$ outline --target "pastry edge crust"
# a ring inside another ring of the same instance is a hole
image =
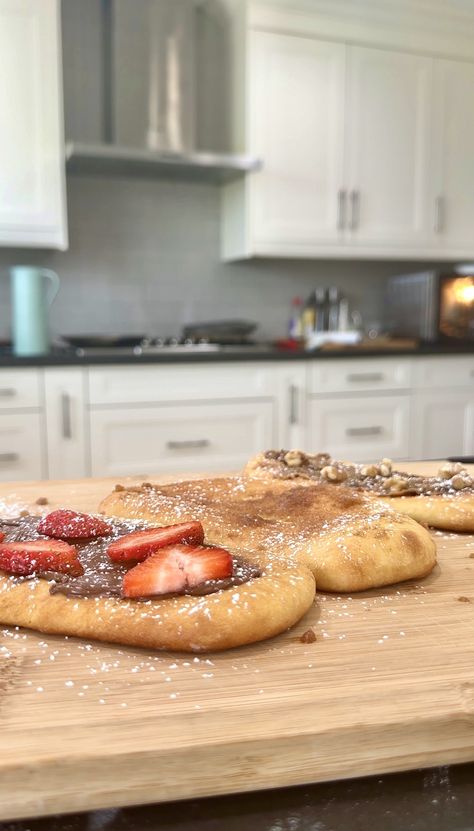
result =
[[[150,649],[190,652],[217,651],[236,647],[270,638],[291,628],[311,607],[315,594],[315,583],[312,573],[302,565],[289,568],[279,566],[244,584],[201,597],[186,596],[141,602],[102,597],[98,598],[68,597],[62,594],[49,594],[50,582],[41,578],[16,582],[4,572],[0,572],[0,624],[30,628],[43,633],[76,637]]]

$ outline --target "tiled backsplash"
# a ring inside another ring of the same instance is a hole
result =
[[[56,270],[61,279],[61,289],[51,311],[51,325],[54,333],[139,333],[170,335],[178,333],[185,322],[241,316],[259,322],[259,336],[263,338],[284,335],[292,296],[306,297],[317,285],[336,285],[349,297],[353,308],[361,310],[366,324],[382,318],[384,278],[415,267],[411,264],[331,261],[267,260],[231,264],[221,263],[219,257],[219,188],[208,185],[144,180],[72,177],[68,181],[68,204],[70,247],[66,252],[0,249],[0,336],[5,337],[9,332],[10,311],[8,267],[16,263],[40,264]]]

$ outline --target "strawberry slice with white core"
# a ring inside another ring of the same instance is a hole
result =
[[[78,558],[76,548],[62,541],[47,539],[39,539],[31,541],[22,541],[6,543],[0,543],[0,569],[12,574],[25,576],[37,573],[56,572],[77,576],[83,574],[83,568]]]
[[[38,526],[38,533],[46,535],[58,539],[90,539],[105,536],[111,534],[112,530],[111,526],[99,517],[88,514],[78,512],[68,509],[58,509],[46,515],[40,522]]]
[[[164,547],[180,543],[187,543],[191,545],[200,545],[204,540],[204,531],[201,523],[196,521],[143,530],[126,535],[111,543],[108,548],[108,555],[113,562],[140,562]]]
[[[124,597],[134,598],[179,593],[183,593],[187,589],[211,580],[220,580],[232,576],[233,566],[231,554],[223,548],[210,546],[173,545],[164,548],[133,568],[124,576],[122,592]]]

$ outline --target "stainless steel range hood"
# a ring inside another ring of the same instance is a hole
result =
[[[66,150],[67,168],[70,173],[161,176],[226,182],[259,168],[258,160],[248,156],[198,150],[196,136],[198,67],[196,44],[199,0],[82,0],[80,22],[77,14],[77,0],[63,0],[63,15],[70,15],[63,23],[65,74],[66,119],[68,126],[68,112],[81,105],[85,111],[89,105],[79,78],[90,72],[89,94],[98,96],[96,86],[101,85],[101,100],[95,108],[101,112],[100,125],[81,136],[86,119],[73,112]],[[92,31],[100,27],[100,57],[91,54]],[[94,85],[92,69],[88,65],[95,60],[99,76]],[[71,49],[75,49],[71,65],[67,65]],[[70,76],[75,66],[76,77],[71,84]],[[82,73],[76,68],[82,60]],[[77,44],[78,34],[83,43]]]

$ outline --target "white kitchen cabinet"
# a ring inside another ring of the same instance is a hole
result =
[[[261,171],[223,188],[222,254],[225,260],[259,257],[426,259],[444,260],[474,255],[471,230],[474,226],[474,153],[470,139],[474,122],[474,61],[465,23],[457,20],[443,33],[428,20],[415,30],[399,4],[387,2],[378,10],[376,23],[365,3],[355,16],[314,0],[314,11],[296,12],[284,4],[285,11],[250,2],[251,11],[244,25],[245,34],[234,76],[246,79],[236,99],[242,100],[233,132],[235,147],[258,155],[264,164]],[[470,26],[474,26],[474,12],[469,12]],[[449,14],[440,8],[438,17]]]
[[[413,401],[413,417],[411,454],[412,458],[431,459],[440,459],[452,456],[474,455],[474,385],[472,390],[432,390],[415,394]]]
[[[435,64],[435,75],[434,79],[435,99],[434,145],[435,149],[435,180],[437,207],[436,230],[439,248],[452,251],[452,256],[466,255],[473,256],[474,252],[473,232],[474,226],[474,154],[472,137],[474,133],[474,63],[439,59]]]
[[[180,474],[199,471],[224,471],[235,472],[241,469],[249,458],[264,448],[273,446],[276,441],[275,422],[272,401],[248,402],[236,400],[228,403],[218,402],[159,405],[146,407],[103,408],[90,411],[92,476],[122,476],[134,474],[147,478],[166,473]]]
[[[323,242],[335,242],[341,233],[338,227],[338,195],[343,185],[343,147],[345,48],[343,44],[257,31],[252,33],[250,47],[250,144],[254,153],[264,160],[264,170],[249,178],[252,246],[258,249],[270,246],[307,248]]]
[[[11,369],[7,368],[0,370],[0,482],[30,479],[41,479],[47,475],[44,423],[42,376],[40,371],[28,368]]]
[[[317,360],[311,363],[309,370],[309,380],[308,389],[310,394],[330,395],[337,393],[348,394],[366,392],[370,393],[403,390],[409,390],[412,384],[412,360],[408,358],[389,357],[377,358],[368,357],[364,358],[334,359]]]
[[[46,474],[44,459],[44,440],[42,419],[38,413],[28,412],[16,412],[0,410],[0,481],[4,482],[30,479],[34,480],[43,478]]]
[[[347,187],[346,241],[352,247],[372,245],[386,248],[393,246],[426,246],[430,242],[433,232],[434,203],[430,185],[432,123],[431,110],[433,62],[431,58],[389,50],[350,46],[348,50],[346,141],[346,162],[345,179]]]
[[[86,372],[81,368],[48,369],[44,376],[45,393],[46,436],[48,455],[48,474],[51,479],[77,478],[89,475],[90,462],[89,457],[89,442],[86,403]]]
[[[328,452],[335,458],[361,462],[377,460],[383,457],[394,459],[408,459],[409,453],[410,399],[406,396],[381,395],[323,397],[311,397],[309,404],[307,449],[312,452]]]
[[[8,246],[65,249],[67,245],[65,202],[59,10],[59,0],[0,0],[0,111],[2,115],[0,135],[0,245]]]

